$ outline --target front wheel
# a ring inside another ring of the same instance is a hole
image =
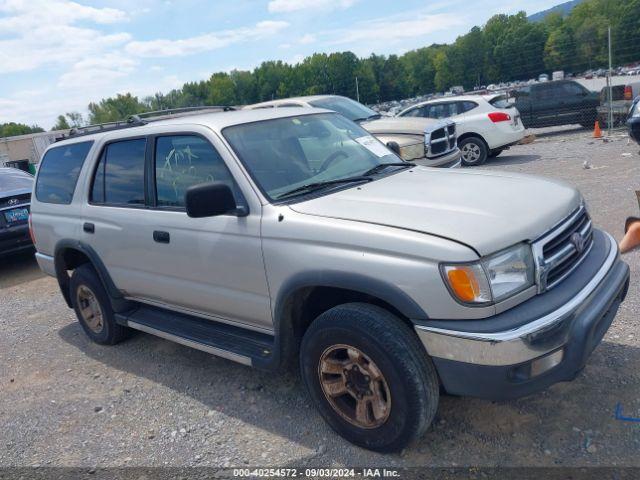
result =
[[[368,304],[353,303],[335,307],[320,315],[311,325],[303,338],[300,356],[301,372],[306,389],[322,416],[334,430],[349,441],[364,448],[382,452],[398,451],[423,434],[434,418],[439,400],[439,383],[436,371],[426,352],[413,331],[399,319],[384,309]]]
[[[458,145],[461,151],[462,160],[462,164],[466,166],[474,166],[481,165],[486,162],[488,155],[488,150],[486,145],[483,140],[478,137],[469,137],[460,141]]]

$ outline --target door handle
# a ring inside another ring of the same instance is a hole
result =
[[[86,222],[83,224],[83,228],[84,232],[93,234],[94,232],[95,234],[95,225],[92,223]]]
[[[153,234],[153,238],[155,242],[160,243],[164,243],[166,244],[170,243],[170,236],[169,232],[163,231],[154,231]]]

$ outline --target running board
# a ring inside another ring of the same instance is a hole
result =
[[[116,320],[119,324],[157,336],[187,346],[246,365],[252,366],[256,363],[260,365],[270,362],[274,347],[274,337],[269,335],[238,327],[193,316],[149,306],[141,306],[132,311],[116,315]]]

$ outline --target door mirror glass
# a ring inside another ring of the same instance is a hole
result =
[[[186,210],[189,217],[196,218],[210,217],[231,214],[242,216],[248,214],[246,207],[238,208],[231,188],[226,184],[219,182],[210,182],[191,186],[186,190],[185,197]]]

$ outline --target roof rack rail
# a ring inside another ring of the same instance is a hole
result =
[[[195,112],[208,111],[223,111],[223,112],[236,110],[236,108],[231,106],[205,105],[206,106],[184,107],[145,112],[144,112],[130,116],[129,118],[134,117],[141,119],[148,119],[155,120],[156,118],[167,117],[174,117]]]
[[[214,112],[223,112],[237,110],[233,107],[229,106],[199,106],[197,107],[186,107],[146,112],[130,115],[126,120],[89,125],[81,127],[75,127],[70,129],[68,134],[56,138],[56,142],[71,138],[98,133],[111,131],[145,125],[150,122],[157,121],[168,118],[175,118],[188,115],[195,112],[205,112],[209,111]]]

